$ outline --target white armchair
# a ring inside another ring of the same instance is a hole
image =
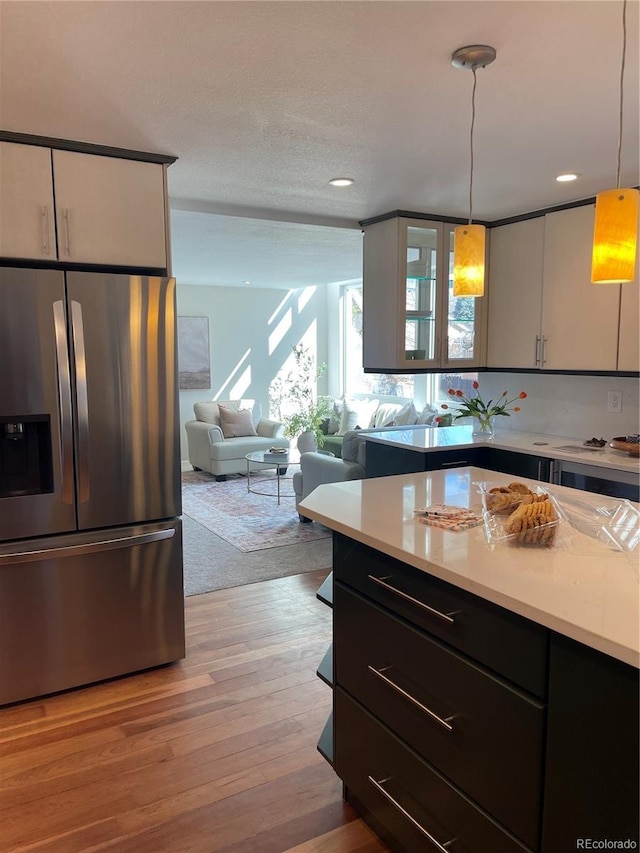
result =
[[[184,427],[187,434],[189,461],[195,470],[201,470],[213,474],[219,482],[226,479],[227,474],[246,473],[247,468],[246,454],[256,451],[266,451],[273,447],[289,448],[289,441],[283,436],[284,424],[261,416],[261,403],[251,399],[225,401],[207,401],[194,404],[195,419],[187,422]],[[250,409],[251,417],[237,417],[238,425],[229,425],[227,412],[238,413]],[[224,407],[223,417],[226,423],[221,423],[220,405]]]

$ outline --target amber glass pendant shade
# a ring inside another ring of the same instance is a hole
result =
[[[453,293],[454,297],[480,297],[484,295],[485,260],[485,240],[486,228],[481,225],[464,225],[454,228],[454,250]]]
[[[639,194],[637,190],[627,188],[605,191],[598,194],[596,200],[591,283],[616,283],[633,281],[635,274],[636,250],[637,245]]]

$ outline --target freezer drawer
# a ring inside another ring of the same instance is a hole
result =
[[[19,701],[129,673],[184,658],[185,651],[181,521],[177,519],[165,524],[117,528],[86,534],[52,537],[35,541],[6,543],[0,546],[0,705]]]

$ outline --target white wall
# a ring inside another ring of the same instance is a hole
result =
[[[542,433],[577,438],[603,437],[609,439],[619,436],[640,432],[639,384],[638,379],[628,377],[501,373],[481,373],[479,377],[480,391],[484,400],[498,397],[505,388],[511,397],[524,390],[529,396],[520,404],[522,411],[509,417],[496,418],[496,428]],[[607,395],[608,390],[621,390],[624,394],[621,414],[607,413]]]
[[[318,363],[327,362],[327,302],[324,290],[313,288],[295,291],[268,289],[236,288],[183,285],[177,284],[177,316],[209,316],[209,323],[212,389],[180,390],[181,460],[187,460],[188,454],[184,423],[193,418],[193,403],[204,400],[217,399],[255,398],[261,402],[264,414],[268,413],[269,385],[291,353],[291,347],[304,340],[309,346],[316,341]],[[319,393],[326,393],[322,378],[319,383]]]

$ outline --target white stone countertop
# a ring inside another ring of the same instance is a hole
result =
[[[582,445],[584,438],[556,436],[496,429],[494,437],[489,440],[472,436],[472,425],[439,428],[401,429],[378,432],[372,431],[362,435],[366,440],[426,453],[440,450],[490,445],[496,448],[554,459],[578,462],[604,468],[625,471],[640,475],[640,457],[634,457],[605,445],[602,449],[592,450]]]
[[[569,521],[561,521],[554,546],[548,548],[501,543],[492,544],[483,525],[464,532],[452,532],[419,523],[413,511],[434,503],[446,503],[481,510],[481,499],[474,482],[490,481],[503,486],[517,478],[480,468],[464,467],[454,469],[320,485],[300,505],[302,513],[332,529],[542,625],[633,666],[640,667],[640,573],[639,552],[616,551],[593,538],[577,531]],[[561,504],[577,500],[594,508],[603,502],[618,501],[580,490],[540,483]]]

